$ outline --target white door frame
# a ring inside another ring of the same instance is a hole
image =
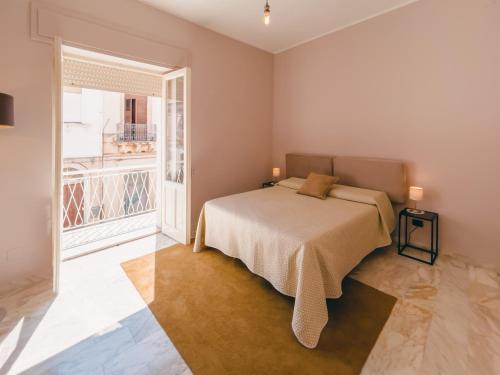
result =
[[[52,129],[52,199],[51,206],[52,228],[53,278],[53,291],[56,295],[60,289],[61,243],[62,204],[62,197],[61,193],[62,189],[62,138],[63,134],[62,129],[63,91],[63,82],[62,78],[63,62],[62,47],[63,43],[61,37],[54,37],[54,44],[53,84],[53,101],[52,116],[53,120]]]
[[[65,44],[62,38],[58,36],[53,41],[54,51],[52,97],[53,98],[52,113],[52,179],[51,212],[52,254],[53,282],[53,291],[56,295],[60,289],[61,246],[63,213],[62,190],[63,180],[62,176],[63,156],[63,77],[63,65],[64,61],[63,48]],[[157,181],[162,189],[163,176],[162,173],[164,172],[162,155],[166,145],[162,142],[164,131],[164,126],[163,122],[158,130],[157,147],[159,147],[157,160],[158,166]],[[156,198],[158,211],[162,213],[163,205],[161,190],[157,190]],[[186,185],[188,193],[188,206],[190,211],[190,183]],[[189,122],[189,111],[186,120],[186,132]],[[189,138],[187,138],[186,151],[190,147]],[[186,174],[187,181],[190,181],[190,172]],[[187,171],[191,171],[190,164],[186,164]],[[190,99],[189,92],[186,95],[186,101]],[[186,74],[186,80],[189,80],[189,74]],[[70,42],[66,45],[73,45]]]
[[[163,111],[162,132],[161,137],[162,143],[161,184],[162,206],[161,204],[162,228],[163,233],[170,236],[184,244],[190,244],[191,240],[191,147],[191,71],[189,67],[185,67],[165,74],[164,76],[162,92],[164,105]],[[166,160],[167,142],[166,138],[167,116],[168,106],[166,105],[168,97],[168,93],[167,89],[166,80],[174,79],[179,77],[184,77],[184,104],[183,108],[184,112],[184,146],[185,150],[184,157],[184,163],[185,209],[184,216],[185,214],[185,233],[178,236],[173,235],[165,230],[166,204],[167,200],[164,196],[165,192],[166,176]]]

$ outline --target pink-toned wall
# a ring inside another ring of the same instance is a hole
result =
[[[411,183],[424,186],[426,196],[422,207],[440,212],[442,219],[442,248],[500,265],[500,217],[497,213],[500,209],[500,45],[500,3],[490,0],[424,0],[277,55],[274,59],[274,99],[273,94],[273,56],[130,0],[47,0],[52,3],[125,26],[130,25],[154,36],[165,38],[190,52],[192,63],[193,220],[204,201],[213,197],[251,189],[268,177],[272,154],[275,163],[284,167],[284,153],[293,151],[372,156],[402,159],[408,161]],[[51,189],[51,46],[30,40],[28,0],[2,0],[0,7],[0,46],[4,52],[0,61],[0,91],[15,95],[17,125],[14,129],[0,131],[0,283],[29,275],[49,276],[51,272],[50,205]]]
[[[500,2],[488,0],[422,0],[411,5],[313,41],[275,56],[274,92],[273,158],[275,164],[283,166],[285,153],[295,151],[402,159],[408,162],[410,183],[425,187],[425,200],[420,204],[423,208],[439,212],[441,216],[441,243],[443,250],[460,253],[480,261],[500,266]]]
[[[57,5],[142,32],[162,40],[167,39],[171,44],[188,50],[191,56],[192,81],[192,165],[194,172],[192,183],[192,215],[194,226],[203,201],[211,198],[255,188],[270,175],[271,159],[273,60],[272,55],[189,23],[132,0],[50,0],[45,3]],[[50,276],[52,261],[50,227],[51,181],[51,125],[52,45],[31,41],[29,33],[29,0],[1,0],[0,9],[0,91],[12,94],[15,98],[16,127],[12,129],[0,131],[0,283],[29,275]]]

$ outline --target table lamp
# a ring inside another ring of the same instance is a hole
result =
[[[0,92],[0,128],[10,128],[14,126],[14,101],[12,96]]]
[[[413,214],[420,215],[424,214],[426,212],[425,211],[417,209],[417,202],[422,200],[423,198],[423,188],[414,186],[409,187],[409,199],[414,201],[415,205],[414,209],[407,209],[407,211]]]
[[[280,176],[280,168],[278,167],[273,167],[272,172],[273,181],[276,182],[277,180]]]

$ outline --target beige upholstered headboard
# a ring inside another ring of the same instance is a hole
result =
[[[332,175],[333,171],[332,157],[328,156],[301,154],[286,154],[286,177],[293,177],[306,178],[311,171],[319,174]]]
[[[333,175],[340,177],[340,184],[386,192],[393,203],[406,203],[407,195],[406,167],[402,161],[384,159],[340,156],[335,157],[301,154],[286,154],[286,173],[287,177],[298,177],[305,178],[311,172]],[[329,167],[333,164],[333,170]]]
[[[406,173],[404,163],[400,161],[371,158],[345,157],[334,157],[334,175],[340,177],[340,184],[364,188],[386,192],[392,202],[399,203],[403,203],[406,201],[408,188],[407,189]]]

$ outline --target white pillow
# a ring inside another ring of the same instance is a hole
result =
[[[299,190],[302,186],[305,183],[306,179],[294,177],[293,177],[283,180],[279,181],[278,184],[280,186],[290,188],[295,190]]]

